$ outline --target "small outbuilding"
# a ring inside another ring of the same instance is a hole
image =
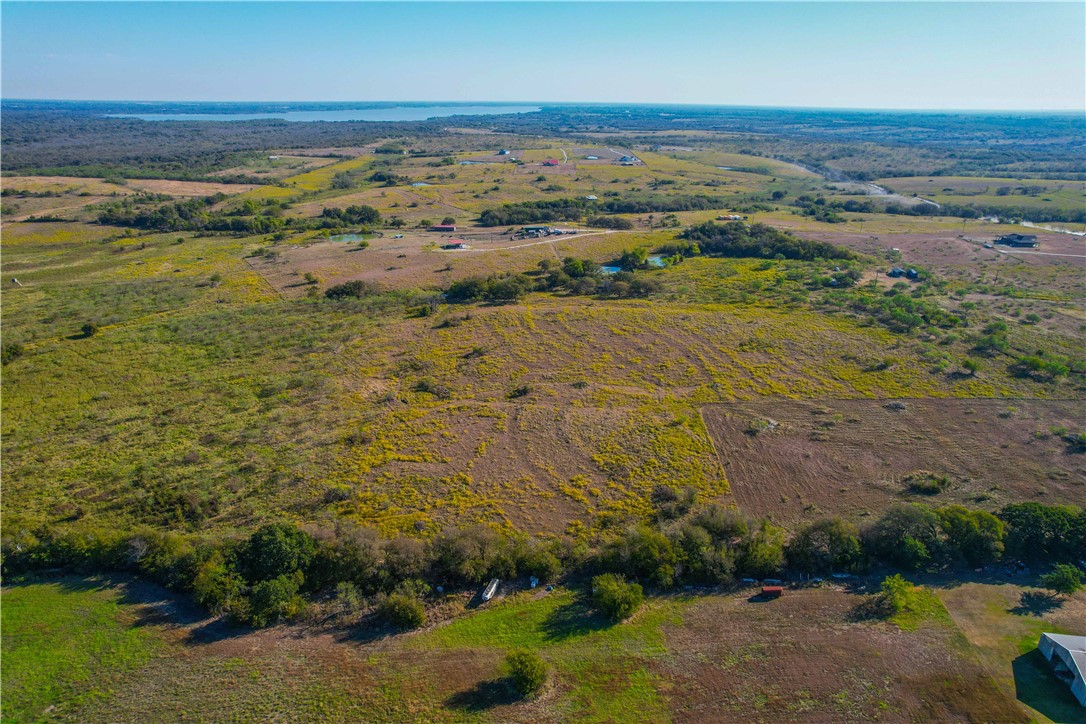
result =
[[[1072,693],[1081,705],[1086,707],[1086,636],[1065,635],[1052,633],[1042,633],[1039,641],[1038,648],[1042,655],[1050,662],[1057,677],[1070,687]]]
[[[455,225],[451,225],[439,224],[440,225],[435,225],[429,228],[431,231],[444,232],[455,232],[457,228]]]
[[[500,580],[495,578],[490,581],[482,593],[481,597],[484,602],[491,600],[496,593]]]
[[[761,587],[761,596],[765,598],[780,598],[783,594],[783,587],[779,585],[766,585]]]
[[[559,166],[560,162],[556,159],[548,159],[542,162],[542,166],[554,167]]]

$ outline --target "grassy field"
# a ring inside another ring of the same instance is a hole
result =
[[[480,520],[508,528],[555,532],[603,513],[642,515],[652,486],[681,479],[710,499],[727,499],[728,486],[698,412],[703,404],[763,398],[1074,396],[1075,380],[1044,384],[1015,378],[989,363],[978,377],[951,374],[968,346],[896,334],[821,305],[805,280],[828,270],[813,263],[699,259],[647,274],[662,285],[657,299],[632,301],[534,294],[514,307],[441,308],[436,317],[411,317],[402,306],[419,290],[435,290],[471,274],[532,269],[539,261],[572,255],[607,262],[633,246],[656,248],[678,233],[663,229],[567,237],[523,247],[496,236],[465,253],[439,253],[425,231],[374,239],[368,249],[306,237],[279,242],[263,237],[202,237],[187,233],[131,236],[96,224],[5,224],[3,276],[19,278],[22,287],[8,285],[3,312],[5,341],[23,344],[24,356],[4,369],[4,453],[15,475],[6,488],[21,518],[38,522],[90,519],[233,529],[288,512],[299,521],[339,515],[399,532],[423,523],[431,532],[453,520]],[[938,302],[963,315],[963,298],[995,275],[1034,295],[1024,302],[994,296],[988,310],[1016,324],[1010,336],[1017,346],[1074,355],[1080,285],[1062,269],[997,260],[962,272],[976,246],[958,250],[945,219],[871,217],[849,230],[772,212],[754,218],[855,248],[877,260],[894,245],[955,283]],[[396,173],[457,174],[430,187],[336,191],[328,187],[335,172],[366,170],[373,157],[362,156],[304,172],[274,190],[315,199],[293,211],[370,200],[365,194],[429,194],[460,189],[513,166],[427,166],[426,157],[405,159]],[[677,180],[732,174],[703,163],[644,152],[647,167],[592,166],[590,172],[631,174],[647,187],[656,174],[674,174]],[[365,303],[335,305],[305,296],[330,284],[358,278],[376,281],[389,293]],[[512,174],[527,199],[539,189]],[[690,222],[712,217],[717,212],[683,212]],[[891,368],[869,371],[888,355],[896,359]],[[1039,319],[1027,327],[1016,321],[1036,312]],[[99,329],[92,337],[80,332],[88,322]],[[510,401],[517,385],[531,393]]]
[[[915,194],[939,203],[962,204],[972,204],[997,207],[1002,206],[1035,209],[1039,211],[1052,210],[1081,211],[1086,202],[1086,182],[1062,180],[939,176],[935,177],[907,177],[880,179],[876,183],[903,195]]]
[[[1084,481],[1080,457],[1064,453],[1061,430],[1081,432],[1083,281],[1071,236],[1041,233],[1043,257],[1011,256],[981,246],[1010,227],[942,218],[847,214],[845,224],[822,223],[770,202],[771,192],[833,194],[821,178],[778,160],[709,150],[633,148],[644,166],[583,161],[593,148],[557,139],[532,138],[526,164],[461,164],[510,139],[466,135],[420,141],[408,157],[339,148],[347,158],[258,157],[233,172],[262,174],[278,183],[238,191],[211,209],[313,219],[326,208],[368,203],[405,226],[367,230],[367,246],[330,240],[314,229],[268,234],[145,233],[91,223],[100,202],[142,187],[180,199],[215,192],[200,182],[19,179],[28,188],[63,194],[13,202],[63,212],[70,222],[2,223],[4,524],[172,530],[217,536],[241,535],[270,520],[330,527],[342,520],[424,539],[469,522],[581,542],[652,515],[651,493],[661,485],[693,488],[702,503],[717,502],[790,524],[833,512],[863,519],[904,498],[899,477],[945,457],[955,481],[942,498],[989,509],[1011,501],[1077,502]],[[66,579],[3,588],[4,721],[62,718],[89,720],[273,719],[415,721],[1022,720],[1011,684],[1020,672],[1042,693],[1047,685],[1023,646],[1039,625],[1024,615],[975,606],[957,589],[940,587],[923,614],[896,624],[858,617],[863,594],[831,587],[790,590],[780,601],[762,603],[733,590],[651,597],[631,621],[612,626],[590,608],[580,587],[515,592],[480,608],[454,593],[438,601],[442,623],[406,636],[380,636],[367,627],[332,628],[315,618],[261,631],[233,629],[145,582]],[[633,248],[658,249],[692,225],[752,204],[749,218],[858,252],[851,261],[697,258],[635,274],[656,288],[644,298],[532,291],[513,303],[447,304],[434,296],[468,276],[524,272],[539,278],[539,262],[570,256],[607,264]],[[476,227],[479,212],[505,203],[587,196],[605,199],[702,195],[721,197],[719,208],[663,214],[627,214],[635,229],[567,236],[515,241],[504,227]],[[500,661],[517,646],[536,650],[552,670],[542,698],[526,703],[509,694]],[[959,321],[894,332],[876,304],[894,294]],[[451,215],[472,249],[448,253],[424,227]],[[1017,357],[1068,358],[1068,371],[1050,378],[1014,372]],[[374,282],[378,290],[359,299],[327,300],[328,286],[352,280]],[[928,279],[898,287],[881,273],[894,264],[918,267]],[[979,353],[974,347],[993,323],[1003,323],[1001,352]],[[839,263],[858,272],[858,287],[839,290],[827,281]],[[746,434],[754,417],[781,423],[772,433]],[[888,420],[887,400],[907,400],[908,412]],[[557,169],[531,165],[564,153],[572,160]],[[1012,594],[977,584],[977,600]],[[370,177],[377,171],[395,174],[395,187]]]
[[[6,587],[3,592],[4,719],[13,721],[46,716],[124,721],[202,718],[213,709],[217,717],[249,721],[279,716],[322,721],[353,719],[415,721],[699,721],[742,717],[749,721],[866,719],[1017,720],[1024,716],[1000,679],[992,679],[971,643],[975,636],[1002,636],[1001,621],[972,621],[964,636],[931,593],[936,610],[907,626],[855,618],[864,596],[830,588],[794,589],[777,601],[761,604],[742,591],[652,598],[632,620],[615,626],[597,615],[575,589],[510,593],[475,611],[462,609],[454,621],[408,635],[371,639],[350,629],[282,628],[247,633],[191,614],[187,605],[146,584],[71,579]],[[500,663],[504,653],[517,647],[536,651],[549,665],[548,684],[538,700],[522,701],[507,690]],[[1003,588],[970,583],[969,598],[1000,596]],[[92,633],[79,623],[86,615],[96,622]]]

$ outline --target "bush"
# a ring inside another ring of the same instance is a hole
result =
[[[0,351],[0,363],[6,365],[14,361],[23,355],[24,349],[19,343],[7,343],[2,346],[2,351]]]
[[[904,481],[911,492],[922,495],[935,495],[945,490],[950,484],[949,476],[941,475],[926,471],[918,471],[905,477]]]
[[[378,292],[377,288],[372,284],[367,283],[360,280],[354,280],[337,285],[332,286],[325,291],[325,296],[330,299],[361,298]]]
[[[615,574],[604,574],[592,578],[592,594],[594,603],[601,611],[615,622],[619,622],[628,618],[639,608],[644,599],[643,589],[639,584],[626,582],[623,576]]]
[[[96,334],[99,330],[98,325],[91,323],[85,323],[81,328],[82,335],[85,337],[90,337]]]
[[[425,608],[420,600],[399,593],[380,596],[376,610],[377,616],[386,623],[399,629],[408,630],[417,628],[424,624],[426,619]]]
[[[1083,588],[1082,577],[1082,571],[1074,565],[1066,564],[1056,564],[1050,573],[1041,576],[1041,583],[1044,587],[1062,594],[1071,595]]]
[[[517,692],[526,697],[534,695],[541,690],[546,681],[547,673],[547,665],[539,656],[532,652],[525,650],[518,650],[510,653],[506,656],[505,663],[513,686]]]

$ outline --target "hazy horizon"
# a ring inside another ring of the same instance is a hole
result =
[[[3,2],[3,98],[9,99],[135,102],[366,103],[378,102],[684,105],[842,110],[1038,112],[1082,111],[1086,106],[1086,7],[1081,3],[536,3],[200,3],[47,3]]]
[[[1045,114],[1068,115],[1081,113],[1079,109],[1014,108],[1003,109],[991,108],[905,108],[883,107],[756,105],[746,104],[659,102],[655,101],[585,101],[512,99],[508,100],[475,99],[461,100],[435,99],[410,99],[388,100],[380,99],[346,100],[319,99],[305,100],[278,99],[256,100],[247,99],[227,100],[208,100],[185,98],[87,98],[81,99],[13,97],[2,96],[0,102],[53,103],[73,103],[187,105],[285,105],[360,105],[467,106],[473,105],[562,107],[567,106],[627,106],[802,111],[820,111],[924,113],[1009,114]]]

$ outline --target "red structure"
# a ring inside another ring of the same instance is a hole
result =
[[[763,586],[761,590],[761,595],[766,598],[777,598],[783,595],[783,586]]]

